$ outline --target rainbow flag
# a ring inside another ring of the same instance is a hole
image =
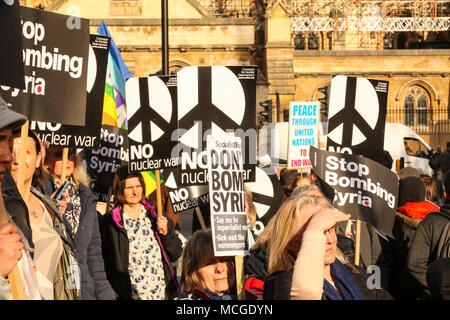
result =
[[[156,179],[155,172],[153,171],[142,171],[144,172],[140,172],[144,180],[145,186],[145,197],[149,196],[152,193],[156,190]],[[164,182],[163,181],[162,175],[160,175],[160,183]]]
[[[97,34],[107,36],[111,38],[110,48],[108,56],[107,75],[105,86],[105,91],[102,124],[118,127],[123,129],[127,129],[126,103],[125,90],[125,80],[132,77],[132,75],[125,64],[115,43],[103,19],[97,31]]]

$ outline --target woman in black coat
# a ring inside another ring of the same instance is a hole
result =
[[[175,231],[172,221],[163,215],[158,215],[155,207],[147,202],[144,195],[144,180],[140,174],[128,174],[128,167],[119,167],[113,182],[113,192],[116,202],[116,206],[102,217],[100,223],[103,253],[106,274],[118,298],[122,300],[163,300],[168,299],[174,294],[178,287],[175,273],[170,263],[175,261],[182,255],[182,244]]]
[[[95,197],[91,190],[87,187],[89,184],[89,178],[81,163],[81,159],[79,155],[75,154],[74,150],[70,150],[66,168],[66,177],[63,179],[70,181],[69,185],[63,194],[67,204],[66,211],[63,217],[67,228],[72,237],[76,247],[81,279],[81,300],[111,300],[115,299],[114,293],[106,277],[101,248],[101,240],[99,228]],[[45,159],[46,169],[39,174],[34,184],[45,194],[49,196],[53,194],[57,188],[61,185],[62,163],[61,159],[62,155],[62,148],[50,148],[47,152]]]

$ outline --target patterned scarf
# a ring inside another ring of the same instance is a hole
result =
[[[72,177],[69,177],[69,184],[64,192],[67,196],[66,195],[67,207],[64,216],[65,220],[70,224],[72,235],[74,237],[78,229],[80,218],[81,209],[81,205],[80,196],[77,187],[73,181]],[[58,181],[55,181],[55,185],[56,189],[62,184]]]

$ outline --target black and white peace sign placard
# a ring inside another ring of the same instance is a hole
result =
[[[383,81],[356,77],[340,76],[334,76],[331,82],[330,98],[328,114],[328,125],[327,150],[335,152],[345,152],[364,156],[379,162],[383,160],[383,151],[385,123],[388,89],[388,81]]]
[[[257,68],[253,66],[228,67],[224,66],[201,66],[197,67],[184,67],[177,74],[179,135],[181,163],[182,170],[180,184],[185,185],[203,185],[208,184],[206,171],[206,135],[222,136],[232,132],[237,136],[256,128],[255,106],[256,100],[256,78]],[[255,139],[243,139],[244,168],[246,181],[253,181],[256,158],[256,134],[255,130]]]
[[[176,76],[151,76],[147,78],[131,78],[127,80],[125,85],[126,91],[128,123],[129,155],[129,171],[132,172],[155,170],[168,167],[172,167],[177,165],[177,159],[172,156],[172,150],[176,145],[178,141],[172,141],[171,137],[173,132],[177,129],[176,94]]]
[[[256,167],[255,182],[245,183],[245,187],[249,189],[252,193],[252,199],[257,213],[257,217],[255,227],[251,230],[254,237],[259,236],[269,221],[275,214],[285,199],[285,194],[275,172],[274,167],[268,167],[262,168]]]

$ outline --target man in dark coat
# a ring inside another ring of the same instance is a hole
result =
[[[439,258],[438,255],[438,247],[446,225],[450,223],[450,171],[447,171],[444,180],[444,189],[445,201],[439,211],[428,215],[420,224],[417,229],[414,237],[412,241],[408,257],[407,264],[408,270],[421,286],[423,290],[423,294],[425,298],[430,297],[430,293],[426,279],[426,276],[429,264]]]

